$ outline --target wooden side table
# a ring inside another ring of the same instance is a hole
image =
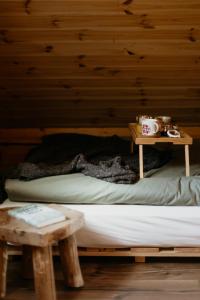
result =
[[[65,221],[47,226],[40,229],[35,228],[21,220],[9,216],[6,210],[0,210],[0,298],[5,297],[6,291],[6,282],[7,260],[8,255],[7,252],[7,242],[16,243],[23,245],[25,249],[30,248],[32,253],[33,266],[36,295],[38,300],[56,300],[56,295],[54,275],[52,255],[52,245],[58,242],[64,276],[67,284],[72,287],[79,287],[84,284],[79,263],[76,241],[75,240],[74,233],[83,226],[84,222],[83,214],[77,211],[66,208],[60,205],[50,205],[50,206],[63,212],[66,217]]]
[[[134,123],[130,123],[129,126],[130,131],[132,140],[132,147],[131,147],[133,150],[133,145],[134,143],[138,145],[139,145],[139,168],[140,178],[144,178],[143,167],[143,145],[153,145],[157,143],[171,143],[174,145],[183,145],[185,150],[185,164],[186,176],[190,176],[189,152],[189,145],[193,144],[193,140],[191,136],[190,136],[185,132],[181,130],[181,136],[180,138],[162,137],[146,137],[141,134],[137,129],[137,125]]]

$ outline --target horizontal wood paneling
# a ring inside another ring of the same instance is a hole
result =
[[[27,127],[27,124],[31,124],[31,127],[38,127],[36,126],[44,127],[48,124],[53,124],[50,126],[59,127],[78,127],[78,124],[87,124],[84,126],[91,127],[89,126],[101,127],[104,123],[107,127],[114,126],[112,127],[127,126],[127,120],[134,121],[137,114],[145,114],[147,110],[146,108],[134,108],[134,104],[131,109],[110,107],[111,108],[97,108],[92,107],[88,109],[81,109],[77,108],[75,109],[66,107],[49,107],[48,105],[41,107],[32,106],[27,108],[21,107],[16,104],[17,108],[8,107],[0,112],[2,116],[0,122],[0,127],[13,127],[13,123],[18,125],[18,127]],[[190,124],[191,126],[195,126],[199,120],[197,116],[200,114],[200,109],[194,108],[173,108],[173,115],[178,123],[182,125],[185,124]],[[162,115],[163,111],[167,114],[171,114],[172,109],[168,108],[164,109],[160,108],[152,108],[147,111],[153,115]]]
[[[150,16],[142,12],[142,14],[134,15],[125,14],[123,15],[106,15],[102,17],[102,15],[94,15],[90,16],[86,15],[64,16],[19,16],[2,16],[0,19],[0,26],[4,29],[10,28],[21,29],[21,28],[29,30],[32,29],[43,29],[54,28],[66,29],[70,27],[75,28],[84,29],[84,27],[88,28],[105,27],[119,27],[119,31],[121,27],[130,27],[134,26],[146,29],[152,29],[157,26],[176,26],[188,26],[189,30],[191,27],[200,25],[199,13],[198,10],[195,10],[187,12],[186,10],[181,12],[177,9],[175,16],[172,14],[168,15],[165,11],[155,13]]]
[[[179,68],[186,68],[195,69],[199,70],[200,59],[199,55],[179,55],[176,53],[170,56],[156,55],[152,54],[152,55],[147,54],[146,56],[138,55],[126,55],[128,50],[129,49],[124,49],[124,55],[120,56],[112,55],[112,61],[109,56],[91,55],[80,55],[57,56],[53,55],[47,56],[42,55],[34,56],[4,56],[1,62],[2,68],[13,67],[17,70],[23,67],[28,69],[32,64],[36,68],[41,68],[43,64],[46,68],[50,67],[55,68],[62,64],[67,65],[70,69],[78,67],[80,63],[81,64],[88,68],[92,68],[97,71],[101,71],[106,67],[118,67],[122,68],[133,67],[147,67],[155,68],[156,66],[159,68],[173,67],[175,68],[177,64]]]
[[[164,1],[150,0],[61,0],[0,0],[0,127],[30,127],[65,126],[73,127],[94,126],[98,127],[127,126],[127,123],[132,122],[137,114],[170,114],[181,124],[200,125],[200,2],[196,0],[168,0]]]
[[[37,43],[24,43],[16,42],[14,48],[12,43],[5,43],[0,45],[0,57],[17,55],[18,56],[34,56],[46,55],[47,53],[52,56],[56,55],[66,56],[74,54],[78,56],[80,54],[80,50],[85,55],[97,55],[108,56],[112,57],[112,55],[116,56],[127,55],[136,56],[155,55],[160,55],[173,56],[176,51],[178,51],[180,55],[186,56],[191,55],[195,56],[200,49],[200,43],[194,43],[192,44],[187,41],[186,42],[178,41],[168,41],[166,40],[161,43],[160,41],[149,40],[141,42],[136,41],[114,42],[110,41],[98,42],[82,42],[78,41],[72,42],[55,42],[50,44],[45,42]]]
[[[179,11],[180,13],[185,11],[193,13],[193,9],[199,9],[199,3],[196,1],[190,1],[190,6],[188,6],[188,1],[168,1],[161,3],[155,0],[145,1],[130,1],[127,9],[126,1],[112,0],[98,0],[94,1],[88,0],[77,0],[59,1],[61,0],[53,1],[32,1],[24,2],[23,0],[17,1],[9,1],[5,0],[0,2],[0,15],[10,16],[33,15],[48,15],[55,14],[63,16],[64,15],[78,15],[108,15],[131,14],[140,13],[147,10],[154,13],[162,11],[170,12]]]
[[[9,78],[9,80],[3,76],[0,81],[0,89],[3,90],[13,88],[22,88],[24,87],[33,89],[38,88],[55,88],[59,87],[69,89],[67,88],[80,87],[109,87],[124,87],[122,88],[131,87],[151,87],[172,88],[176,89],[183,88],[199,88],[199,77],[192,78],[188,78],[185,74],[185,78],[165,77],[157,78],[157,81],[152,77],[142,77],[132,76],[131,78],[127,78],[105,77],[107,78],[101,77],[101,81],[98,76],[79,78],[81,77],[71,78],[36,78],[32,77],[14,78]]]
[[[145,106],[149,106],[156,107],[154,106],[166,107],[170,104],[170,107],[179,107],[182,103],[184,107],[200,107],[200,103],[199,99],[200,93],[200,88],[163,88],[125,88],[121,87],[97,88],[90,87],[84,88],[64,88],[51,88],[50,90],[47,88],[36,88],[33,90],[30,88],[18,89],[0,90],[0,96],[2,99],[6,99],[5,103],[13,99],[18,99],[19,102],[26,104],[26,100],[30,99],[35,100],[35,104],[40,105],[37,99],[45,99],[41,105],[47,104],[48,99],[49,99],[49,106],[53,104],[50,101],[52,98],[63,99],[63,105],[70,105],[71,100],[79,100],[83,99],[87,100],[83,104],[86,108],[92,105],[98,107],[104,103],[97,103],[93,100],[97,99],[102,100],[116,99],[116,105],[122,107],[136,105],[134,106],[142,105],[143,101]],[[117,101],[121,99],[121,97],[126,97],[127,101]],[[167,103],[159,100],[168,100]],[[146,95],[148,95],[148,99],[144,100]],[[176,103],[172,103],[174,99],[176,99]],[[188,98],[191,98],[189,103]],[[111,103],[109,105],[115,104]]]
[[[144,30],[144,28],[137,27],[131,26],[132,27],[125,28],[111,27],[113,28],[106,27],[90,28],[86,29],[82,28],[78,29],[74,28],[58,29],[50,28],[44,29],[31,29],[31,33],[27,28],[10,28],[2,32],[0,32],[1,36],[5,35],[8,43],[17,42],[53,42],[72,41],[76,40],[83,41],[98,41],[102,40],[107,41],[124,41],[128,40],[130,41],[133,39],[137,41],[154,40],[159,40],[163,42],[164,40],[177,41],[187,41],[191,42],[191,31],[194,38],[199,39],[200,35],[200,30],[198,26],[194,28],[186,26],[169,26],[169,28],[162,26],[157,26],[153,29],[151,28]],[[178,52],[173,54],[178,57]]]
[[[22,129],[24,128],[12,129],[0,129],[0,164],[2,169],[12,166],[24,160],[25,157],[28,152],[33,146],[41,142],[43,136],[48,134],[63,133],[78,133],[96,135],[101,136],[118,135],[122,137],[130,137],[130,132],[127,127],[123,128],[115,127],[117,128],[40,128],[30,128]],[[184,131],[190,134],[194,138],[200,138],[200,127],[185,127]]]
[[[24,111],[36,111],[41,109],[46,110],[46,105],[48,105],[48,110],[55,110],[55,111],[72,109],[73,110],[87,111],[88,110],[110,109],[131,110],[131,108],[140,109],[143,105],[143,109],[157,109],[158,105],[162,109],[168,109],[175,108],[179,109],[182,105],[182,109],[189,108],[193,107],[195,109],[200,107],[199,98],[193,98],[188,104],[188,100],[182,97],[175,97],[168,100],[168,97],[164,97],[161,106],[160,103],[160,96],[153,96],[150,98],[141,100],[139,95],[135,96],[133,101],[130,99],[134,97],[128,95],[130,100],[121,101],[121,95],[122,93],[119,89],[119,95],[117,95],[117,90],[114,99],[116,99],[115,103],[113,103],[113,99],[109,100],[108,98],[104,99],[103,100],[103,96],[99,95],[99,101],[94,101],[93,98],[94,98],[89,91],[80,99],[82,97],[76,97],[70,96],[70,98],[74,98],[74,100],[66,100],[66,95],[64,96],[57,97],[57,101],[54,100],[56,96],[56,92],[52,95],[45,97],[37,96],[36,92],[34,98],[38,98],[35,101],[35,108],[30,107],[28,99],[34,99],[27,96],[21,98],[16,98],[16,95],[13,96],[14,100],[12,99],[7,99],[1,102],[8,110],[11,106],[14,111],[18,112],[26,110]],[[102,94],[106,92],[105,90],[102,90]],[[111,89],[110,94],[114,93]],[[38,94],[43,92],[42,91],[38,91]],[[87,100],[83,99],[86,98]]]
[[[41,143],[43,136],[51,134],[66,133],[73,133],[86,134],[100,136],[108,136],[117,135],[121,137],[130,137],[130,131],[128,127],[123,127],[125,128],[120,127],[100,128],[76,128],[78,127],[70,128],[66,128],[20,128],[0,129],[0,144],[6,146],[10,145],[10,147],[17,144],[25,146],[35,144]],[[194,138],[200,138],[200,127],[184,127],[182,129]]]

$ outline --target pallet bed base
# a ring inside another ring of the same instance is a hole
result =
[[[135,257],[135,261],[138,262],[145,262],[145,258],[148,257],[200,257],[200,247],[132,247],[130,248],[79,248],[79,255],[82,256],[122,256]]]
[[[145,257],[200,257],[200,247],[141,247],[119,248],[95,248],[79,247],[78,250],[79,256],[92,256],[123,257],[134,257],[136,262],[145,262]],[[17,255],[21,255],[22,251],[21,246],[17,246],[9,245],[8,248],[8,255],[12,256]],[[58,250],[56,246],[53,249],[53,254],[58,256]]]

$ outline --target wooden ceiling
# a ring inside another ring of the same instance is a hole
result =
[[[0,0],[0,127],[126,127],[128,122],[133,122],[137,114],[170,115],[174,116],[178,123],[200,126],[200,0],[192,0],[82,0]]]

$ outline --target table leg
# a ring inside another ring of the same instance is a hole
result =
[[[131,141],[130,150],[131,154],[133,154],[134,150],[134,143],[135,142]]]
[[[79,262],[77,247],[76,241],[74,235],[71,235],[66,239],[59,241],[59,249],[61,260],[64,277],[66,281],[66,284],[71,287],[80,287],[84,285],[84,281],[83,280]]]
[[[186,172],[186,176],[190,176],[190,171],[189,156],[189,145],[185,145],[185,164]]]
[[[139,145],[139,166],[140,178],[144,178],[143,169],[143,145]]]
[[[2,241],[0,241],[0,298],[4,298],[6,293],[6,283],[7,267],[8,255],[7,251],[7,247],[6,242]]]
[[[55,283],[53,266],[52,253],[51,247],[50,246],[48,247],[33,247],[32,251],[33,263],[34,276],[35,284],[35,288],[36,292],[37,300],[56,300],[56,296]]]

